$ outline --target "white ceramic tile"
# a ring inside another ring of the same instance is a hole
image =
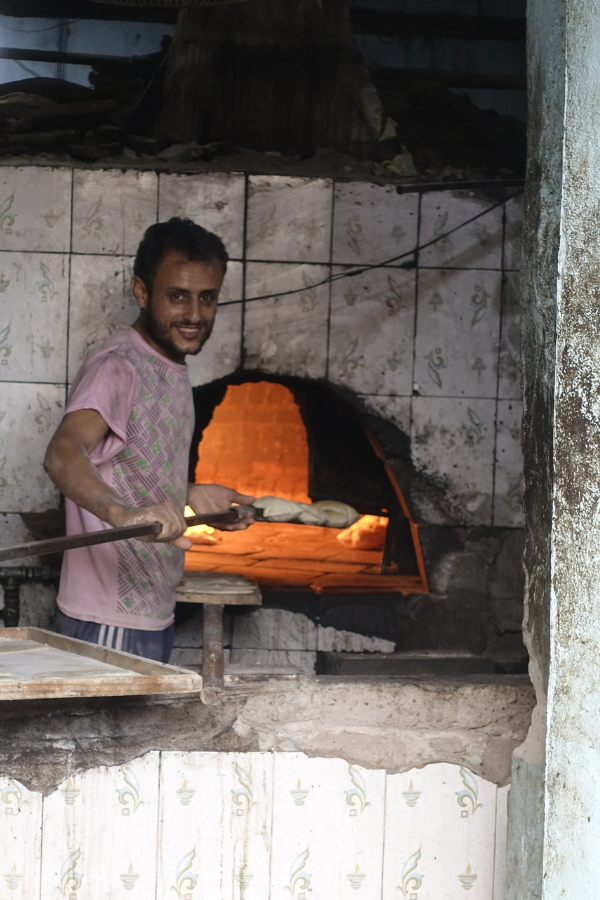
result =
[[[314,675],[316,670],[316,652],[293,650],[279,650],[231,649],[230,665],[240,668],[249,669],[253,672],[262,671],[266,673],[273,673],[285,668],[298,671],[308,675]]]
[[[522,395],[521,380],[521,335],[520,312],[520,295],[519,274],[514,272],[508,272],[503,274],[503,297],[502,322],[499,361],[499,396],[508,399],[520,399]]]
[[[523,525],[522,497],[523,493],[523,461],[521,449],[521,422],[523,405],[521,401],[503,401],[498,401],[495,485],[494,510],[494,525],[519,527]]]
[[[360,393],[410,394],[412,389],[413,343],[415,296],[415,273],[397,269],[377,269],[356,277],[334,281],[332,288],[329,377],[335,383],[349,387]],[[334,272],[344,271],[335,267]]]
[[[78,900],[88,897],[120,898],[132,891],[132,896],[154,897],[156,880],[156,853],[158,826],[159,753],[152,752],[123,766],[101,767],[76,774],[60,785],[57,792],[44,799],[42,861],[42,900],[56,900],[57,896]]]
[[[190,380],[193,386],[206,384],[216,379],[225,377],[235,371],[240,366],[241,349],[242,305],[238,304],[219,308],[211,336],[196,356],[187,356],[186,359]]]
[[[506,870],[507,830],[508,818],[508,812],[507,808],[510,785],[498,788],[497,793],[496,826],[495,837],[494,881],[493,900],[504,900],[505,894]]]
[[[317,629],[315,624],[305,615],[281,609],[259,609],[247,615],[233,617],[232,649],[312,650],[317,650]]]
[[[230,257],[241,258],[243,253],[245,178],[243,174],[227,173],[201,173],[197,174],[161,174],[159,190],[159,221],[165,221],[174,216],[190,218],[198,224],[218,235],[222,240]]]
[[[273,294],[280,291],[303,289],[299,294],[246,302],[244,339],[246,355],[245,367],[267,372],[317,378],[324,377],[326,369],[328,299],[328,285],[314,286],[328,277],[329,269],[323,266],[248,263],[247,267],[246,296],[250,298]]]
[[[231,260],[228,264],[227,269],[221,290],[219,296],[219,304],[227,304],[231,302],[240,301],[243,297],[243,263]]]
[[[0,252],[0,381],[60,382],[66,380],[66,341],[68,306],[68,256],[59,254]]]
[[[504,205],[506,210],[505,229],[504,258],[504,269],[510,269],[519,270],[521,263],[521,227],[523,212],[523,196],[519,195]]]
[[[387,777],[383,900],[401,897],[411,900],[460,900],[466,891],[473,890],[473,896],[486,900],[492,900],[494,840],[496,807],[496,786],[455,765],[441,763]]]
[[[414,249],[416,245],[418,220],[418,193],[399,195],[394,185],[379,186],[373,183],[338,183],[334,189],[334,218],[332,259],[334,263],[357,263],[378,264]]]
[[[440,237],[435,243],[420,252],[420,266],[445,266],[465,268],[500,268],[502,256],[502,205],[489,212],[484,212],[496,204],[495,200],[465,191],[425,193],[422,198],[421,211],[420,246]],[[441,236],[481,213],[479,218],[445,238]]]
[[[271,845],[273,758],[269,753],[189,753],[170,752],[162,754],[161,781],[161,829],[159,841],[159,869],[157,898],[176,896],[182,900],[199,900],[213,897],[222,900],[264,900],[268,895],[268,876]]]
[[[410,434],[411,410],[411,400],[410,396],[404,397],[384,395],[379,396],[371,395],[358,395],[368,412],[370,412],[392,422],[402,431],[406,434]]]
[[[420,270],[419,275],[419,294],[416,335],[414,379],[420,394],[426,396],[439,396],[496,397],[500,317],[501,273],[486,271],[455,271],[447,270]]]
[[[62,252],[68,251],[70,243],[71,191],[71,168],[59,168],[19,166],[15,167],[1,167],[0,172],[0,243],[3,250]]]
[[[311,759],[297,753],[277,753],[275,757],[273,843],[271,867],[271,898],[291,896],[295,900],[308,900],[313,896],[336,900],[352,897],[356,889],[364,900],[380,900],[381,890],[385,781],[385,772],[364,769],[340,759]]]
[[[58,507],[59,493],[43,470],[43,462],[47,446],[63,415],[65,392],[64,385],[9,383],[2,384],[0,392],[0,510],[4,512],[39,512]]]
[[[29,791],[16,780],[1,776],[0,781],[0,893],[1,897],[12,896],[19,898],[38,898],[40,893],[41,873],[42,794]]]
[[[68,381],[72,381],[81,365],[104,340],[122,324],[132,324],[138,316],[139,310],[130,289],[132,262],[131,258],[102,256],[82,256],[72,256],[70,287],[70,318],[68,368]]]
[[[247,224],[247,258],[255,260],[329,262],[330,250],[332,203],[332,184],[329,180],[278,176],[260,176],[249,177]]]
[[[414,465],[443,490],[456,520],[464,525],[491,525],[494,441],[495,401],[476,399],[442,399],[413,397],[412,452]]]
[[[26,526],[21,516],[17,514],[0,514],[0,546],[5,547],[14,544],[27,542],[33,539],[30,531]]]
[[[73,223],[72,248],[75,253],[123,255],[134,255],[147,227],[156,222],[158,181],[156,173],[148,172],[109,170],[99,170],[93,171],[75,170],[73,192]]]

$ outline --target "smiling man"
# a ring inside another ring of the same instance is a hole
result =
[[[188,466],[194,414],[191,388],[184,361],[187,354],[197,354],[211,334],[228,257],[220,238],[189,220],[174,218],[149,227],[137,251],[131,288],[141,313],[132,327],[123,326],[87,359],[72,385],[64,417],[47,450],[45,469],[66,498],[67,534],[86,532],[112,527],[159,522],[163,531],[155,538],[123,541],[68,551],[64,559],[58,596],[57,629],[62,634],[166,662],[173,644],[174,591],[183,574],[184,551],[192,545],[185,537],[184,507],[187,502],[197,514],[224,511],[234,502],[249,504],[255,499],[220,485],[188,485]],[[247,520],[231,528],[246,527]]]

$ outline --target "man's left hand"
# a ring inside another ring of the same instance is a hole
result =
[[[229,510],[233,503],[247,505],[254,503],[255,497],[238,493],[236,490],[217,484],[205,484],[203,485],[190,485],[188,489],[187,502],[196,515],[225,512]],[[237,530],[244,529],[254,523],[255,519],[252,513],[249,513],[233,525],[222,526],[219,530]]]

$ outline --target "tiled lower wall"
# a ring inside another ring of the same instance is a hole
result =
[[[175,214],[188,215],[222,235],[232,258],[214,334],[201,354],[189,362],[194,384],[225,376],[237,368],[328,380],[355,392],[367,408],[392,420],[410,436],[414,463],[443,486],[457,520],[465,525],[521,525],[520,396],[518,290],[520,197],[495,206],[496,199],[463,191],[398,194],[395,187],[356,182],[334,184],[330,180],[236,174],[162,174],[134,171],[0,166],[0,513],[39,512],[57,505],[58,496],[40,467],[46,445],[63,412],[67,387],[90,350],[121,322],[131,323],[137,312],[128,287],[133,255],[147,225]],[[317,282],[355,266],[377,265],[402,253],[409,256],[355,277],[317,287]],[[417,247],[433,240],[410,270],[399,268]],[[423,522],[440,522],[439,511],[424,503],[419,515]],[[301,293],[258,301],[251,298],[297,288]],[[440,240],[447,231],[482,213],[476,220]],[[4,536],[18,526],[3,518]]]
[[[12,779],[0,778],[0,884],[16,898],[47,900],[60,896],[69,900],[110,900],[126,896],[186,900],[343,900],[357,895],[365,900],[428,900],[459,900],[467,890],[481,900],[503,900],[507,792],[457,765],[435,764],[396,775],[354,766],[341,759],[310,758],[298,753],[205,753],[151,752],[125,766],[77,772],[48,797],[29,791]]]

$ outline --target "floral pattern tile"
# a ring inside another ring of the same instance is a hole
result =
[[[315,286],[328,277],[328,268],[321,266],[248,263],[247,268],[246,296],[250,298],[298,289],[300,293],[263,300],[255,300],[246,304],[244,335],[245,365],[250,369],[315,378],[324,377],[326,370],[328,301],[328,285]]]
[[[41,512],[58,507],[59,493],[43,470],[43,462],[47,446],[64,413],[65,386],[61,384],[7,383],[2,385],[0,396],[0,507],[5,513]]]
[[[218,309],[212,334],[197,356],[187,356],[186,361],[190,379],[193,386],[205,384],[233,373],[240,366],[242,337],[242,307],[239,303],[229,306],[225,305]]]
[[[3,250],[54,252],[68,252],[70,244],[71,194],[72,170],[68,167],[58,168],[27,166],[0,167],[0,243]]]
[[[190,218],[198,224],[215,233],[222,239],[230,257],[240,259],[243,254],[245,188],[245,178],[244,174],[226,173],[203,173],[201,174],[160,174],[159,179],[159,221],[165,221],[174,216]]]
[[[156,174],[152,172],[109,170],[75,170],[73,186],[73,222],[72,249],[74,253],[122,255],[134,255],[146,229],[157,220],[158,179]]]
[[[159,753],[151,752],[124,765],[107,768],[102,767],[75,774],[62,783],[54,793],[44,799],[42,831],[42,883],[41,900],[82,900],[90,896],[113,898],[126,896],[149,897],[155,895],[157,863],[156,856],[156,838],[158,829]]]
[[[522,398],[521,375],[521,335],[520,312],[520,295],[519,274],[515,272],[505,272],[503,276],[503,292],[501,334],[499,360],[499,396],[508,399],[518,399]]]
[[[340,758],[310,758],[298,752],[172,752],[152,752],[117,767],[100,767],[73,774],[46,798],[6,776],[0,778],[0,891],[18,897],[72,900],[131,897],[173,897],[184,900],[218,897],[222,900],[262,900],[266,897],[308,900],[312,896],[346,900],[357,895],[368,900],[427,900],[460,900],[468,890],[481,900],[502,898],[505,879],[506,815],[508,787],[499,788],[460,765],[437,763],[395,774],[369,769]]]
[[[329,377],[331,381],[351,388],[360,393],[410,394],[412,389],[414,315],[415,305],[415,274],[401,269],[382,268],[357,276],[333,282],[332,297],[329,366]],[[334,272],[339,273],[344,270],[334,266]]]
[[[497,526],[523,527],[523,461],[521,449],[521,424],[523,405],[520,400],[502,400],[498,402],[495,482],[494,511],[493,524]]]
[[[253,260],[294,261],[320,263],[327,263],[330,259],[332,200],[332,184],[328,180],[259,175],[249,177],[247,224],[247,258]]]
[[[458,523],[469,525],[491,525],[492,510],[494,448],[495,400],[413,397],[412,447],[413,462],[435,485],[442,488],[449,503],[451,516]],[[424,511],[425,521],[428,514]]]
[[[443,763],[388,776],[385,829],[386,835],[383,882],[383,897],[407,900],[423,900],[434,897],[438,900],[458,900],[468,891],[473,891],[473,896],[491,900],[493,893],[494,865],[494,843],[496,812],[496,786],[482,779],[463,767]]]
[[[408,436],[410,434],[411,416],[411,397],[392,396],[386,395],[358,395],[364,408],[369,412],[381,417],[386,420],[391,422]]]
[[[443,270],[420,270],[419,275],[419,304],[417,320],[415,356],[415,383],[420,394],[425,396],[450,396],[495,397],[497,386],[498,347],[500,327],[501,273],[482,270],[457,271]]]
[[[420,252],[420,265],[428,267],[491,268],[500,268],[502,260],[502,205],[486,213],[497,201],[465,191],[426,192],[422,198],[421,215],[420,246],[435,240],[435,242]],[[475,216],[481,216],[469,224],[461,227],[448,237],[444,237],[448,232]]]
[[[377,264],[404,253],[414,250],[417,242],[419,194],[398,194],[394,185],[381,186],[368,183],[343,183],[335,185],[334,196],[334,213],[332,258],[334,263],[358,263]]]
[[[58,254],[0,252],[0,381],[60,382],[65,380],[66,370],[68,303],[68,255]]]
[[[126,257],[92,256],[73,256],[71,263],[70,294],[70,319],[68,369],[68,381],[72,382],[81,365],[102,342],[122,324],[131,325],[137,317],[139,310],[130,289],[130,282],[132,274],[132,260]]]

